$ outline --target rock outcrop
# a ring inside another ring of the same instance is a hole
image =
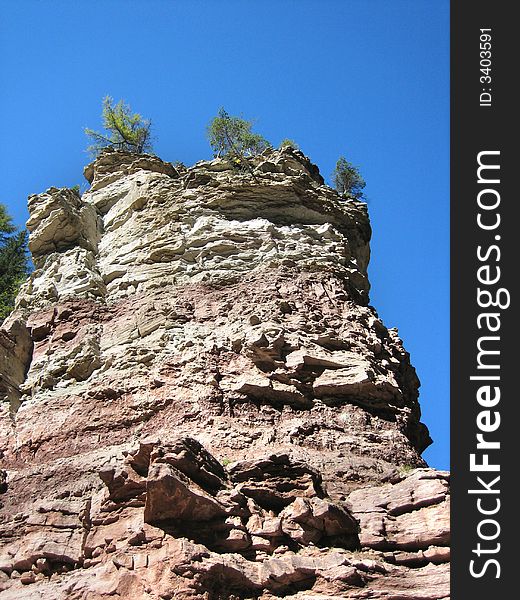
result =
[[[0,329],[0,550],[0,598],[47,600],[272,599],[442,600],[449,597],[449,474],[429,469],[420,456],[431,440],[420,418],[417,377],[396,330],[386,328],[368,302],[369,221],[364,203],[341,200],[323,181],[317,168],[300,152],[289,148],[250,159],[248,171],[239,172],[223,159],[202,161],[190,168],[176,167],[152,156],[106,151],[84,171],[92,187],[80,197],[74,190],[52,188],[29,199],[30,246],[35,269],[18,296],[16,308]]]

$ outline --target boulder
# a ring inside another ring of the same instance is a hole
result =
[[[171,465],[164,463],[154,463],[149,470],[146,487],[146,500],[144,516],[145,522],[151,524],[166,520],[176,520],[184,522],[197,521],[208,521],[225,514],[224,507],[218,503],[216,499],[208,494],[196,484]]]

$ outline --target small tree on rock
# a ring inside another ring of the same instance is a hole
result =
[[[335,188],[340,195],[344,197],[351,197],[359,200],[364,197],[363,189],[365,188],[366,184],[357,167],[348,162],[342,155],[338,160],[333,175],[333,180]]]
[[[293,150],[298,150],[300,149],[298,144],[293,140],[288,138],[286,138],[281,141],[280,145],[280,149],[287,148],[289,147],[295,149]]]
[[[27,242],[27,234],[26,230],[20,231],[12,224],[12,219],[8,214],[4,205],[0,203],[0,322],[9,314],[14,307],[14,302],[21,284],[25,279],[28,273]]]
[[[102,120],[105,133],[101,133],[85,127],[85,133],[94,143],[87,148],[95,157],[106,147],[138,153],[152,152],[151,135],[151,121],[144,119],[137,113],[132,114],[130,106],[126,104],[121,99],[116,105],[110,96],[106,96],[103,100]]]
[[[245,158],[259,154],[266,149],[271,147],[270,143],[262,136],[251,131],[254,122],[245,120],[239,117],[229,115],[224,108],[220,108],[217,116],[212,119],[207,129],[207,137],[216,157],[225,157],[235,161],[242,162]]]

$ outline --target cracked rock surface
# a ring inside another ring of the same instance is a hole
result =
[[[431,443],[418,406],[418,378],[396,330],[385,327],[368,301],[369,221],[364,203],[341,200],[323,181],[318,170],[300,151],[270,150],[250,160],[247,172],[239,172],[223,159],[199,162],[190,168],[176,167],[153,156],[106,151],[84,171],[92,187],[80,197],[74,190],[52,188],[29,199],[30,248],[36,268],[18,296],[16,307],[0,331],[0,598],[36,600],[301,599],[442,600],[449,598],[449,473],[429,469],[420,454]]]

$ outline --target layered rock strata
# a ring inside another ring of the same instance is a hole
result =
[[[428,469],[420,455],[431,440],[420,420],[417,377],[395,329],[387,329],[368,302],[369,223],[364,203],[340,200],[305,155],[290,148],[255,157],[241,173],[225,160],[201,161],[189,169],[149,156],[107,151],[84,170],[92,187],[80,197],[74,190],[52,188],[29,199],[30,248],[36,268],[20,293],[15,310],[0,329],[0,391],[3,396],[0,418],[0,598],[5,599],[165,599],[342,598],[440,600],[449,597],[449,474]]]

